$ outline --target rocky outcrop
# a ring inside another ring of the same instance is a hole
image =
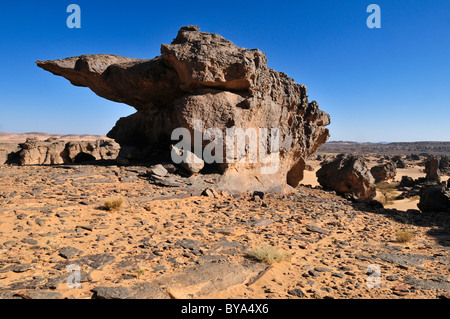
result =
[[[396,169],[397,168],[403,169],[406,168],[406,164],[401,156],[397,155],[391,158],[391,161],[396,165]]]
[[[434,182],[440,182],[439,162],[439,159],[436,157],[429,157],[425,162],[425,167],[424,171],[426,174],[426,180]]]
[[[239,190],[255,189],[266,190],[286,185],[297,186],[303,177],[305,160],[327,141],[330,132],[325,128],[330,122],[329,115],[319,109],[315,101],[309,102],[306,87],[296,83],[285,74],[268,68],[266,55],[259,50],[240,48],[219,35],[202,32],[195,26],[182,27],[171,44],[162,44],[161,56],[148,60],[127,58],[114,55],[87,55],[52,61],[37,61],[38,66],[56,75],[63,76],[76,86],[88,87],[98,95],[104,98],[133,106],[138,112],[128,117],[120,119],[108,135],[129,151],[121,153],[120,159],[126,162],[134,158],[146,158],[158,148],[170,153],[169,145],[176,143],[170,138],[176,128],[183,128],[190,132],[193,146],[195,132],[203,134],[209,129],[218,129],[225,137],[227,129],[256,129],[259,150],[269,148],[276,137],[280,147],[272,149],[273,158],[277,168],[268,172],[261,169],[268,165],[267,158],[261,155],[255,162],[249,160],[249,147],[245,148],[245,154],[230,153],[227,158],[226,146],[219,144],[215,150],[223,149],[222,155],[217,151],[214,163],[205,163],[206,169],[213,168],[223,175],[223,188],[235,188]],[[211,135],[200,142],[200,154],[212,140]],[[268,134],[261,132],[258,128],[267,128]],[[196,121],[201,121],[202,127],[196,127]],[[242,163],[236,163],[241,158],[247,159]]]
[[[95,141],[84,141],[68,142],[66,145],[66,150],[68,159],[70,163],[79,163],[87,161],[100,160],[112,160],[117,158],[120,147],[118,144],[113,141],[107,140],[99,140]]]
[[[450,212],[450,190],[446,186],[442,184],[438,184],[428,183],[423,186],[420,192],[420,200],[418,204],[419,209],[423,212]]]
[[[412,177],[408,176],[402,176],[401,180],[398,186],[399,187],[413,187],[417,184],[416,183]]]
[[[26,142],[21,145],[21,150],[19,153],[19,161],[21,165],[46,165],[69,164],[86,162],[98,160],[112,160],[116,158],[119,152],[119,145],[113,141],[107,140],[88,141],[68,142],[52,138],[44,141],[40,141],[36,139],[27,139]]]
[[[43,165],[64,164],[65,152],[65,148],[66,142],[58,140],[50,139],[43,141],[39,141],[36,139],[27,139],[25,143],[22,145],[22,149],[19,154],[20,160],[20,165]]]
[[[388,163],[381,165],[379,165],[372,167],[370,171],[375,180],[376,183],[389,180],[390,179],[394,179],[396,175],[396,164],[392,163],[393,162],[388,162]]]
[[[318,179],[319,184],[326,189],[334,190],[337,193],[343,196],[363,201],[370,201],[376,196],[375,180],[361,157],[341,154],[332,161],[323,163],[321,168],[317,171],[316,175]]]
[[[439,159],[439,169],[442,174],[446,174],[450,175],[450,160],[448,156],[441,156]]]
[[[184,273],[177,273],[160,278],[155,280],[155,283],[166,288],[166,292],[176,299],[184,299],[199,298],[213,294],[243,284],[253,278],[266,268],[263,264],[253,263],[245,265],[241,265],[230,262],[216,262],[186,269]]]

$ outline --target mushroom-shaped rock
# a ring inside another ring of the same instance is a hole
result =
[[[330,124],[330,116],[321,110],[315,101],[309,102],[306,87],[296,83],[284,73],[275,71],[267,67],[267,58],[260,50],[241,48],[217,34],[202,32],[195,26],[187,26],[180,29],[177,36],[171,44],[162,44],[161,55],[149,60],[127,58],[114,55],[86,55],[59,60],[37,62],[38,66],[56,75],[66,77],[73,85],[88,87],[99,96],[116,102],[125,103],[135,108],[138,112],[119,120],[108,135],[126,149],[136,148],[141,159],[158,149],[170,154],[170,146],[177,142],[171,139],[174,130],[181,128],[190,132],[191,146],[199,142],[201,150],[194,153],[200,158],[213,140],[217,143],[214,154],[215,162],[204,164],[213,167],[223,175],[224,183],[218,183],[219,188],[242,190],[265,190],[283,187],[287,184],[296,187],[302,179],[306,158],[315,152],[330,137],[326,126]],[[238,143],[233,137],[242,136],[249,144],[244,147],[244,154],[237,154],[231,144]],[[257,159],[253,160],[253,146],[257,146]],[[256,142],[248,137],[255,132]],[[201,141],[193,140],[200,134]],[[127,161],[133,160],[127,155]],[[195,125],[200,122],[200,129]]]

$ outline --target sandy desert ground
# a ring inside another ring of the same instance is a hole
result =
[[[211,197],[200,195],[205,188],[213,188],[218,176],[169,177],[172,187],[157,186],[147,178],[147,167],[133,167],[85,165],[30,166],[25,167],[11,166],[0,167],[0,298],[87,298],[246,298],[364,298],[448,298],[450,291],[450,216],[443,214],[423,215],[417,209],[417,199],[397,201],[382,208],[354,203],[318,187],[315,172],[319,166],[319,161],[309,161],[314,171],[305,171],[304,183],[294,193],[285,195],[264,194],[263,198],[247,194],[217,193]],[[283,253],[283,261],[270,265],[251,257],[252,250],[268,245]],[[397,170],[397,179],[404,175],[415,177],[423,176],[422,167],[410,163],[412,167]],[[123,198],[123,204],[118,211],[107,211],[104,207],[105,200]],[[397,231],[408,229],[415,237],[407,243],[400,242],[396,235]],[[81,289],[70,286],[75,275],[81,277]]]

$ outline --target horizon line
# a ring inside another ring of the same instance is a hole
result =
[[[364,144],[384,144],[407,143],[449,143],[450,140],[427,140],[405,141],[386,141],[372,142],[366,141],[362,142],[347,140],[331,140],[322,145],[334,143],[341,143]],[[98,136],[107,137],[106,134],[82,133],[49,133],[36,131],[32,132],[14,133],[1,131],[0,134],[7,134],[28,135],[35,134],[50,135],[73,136]]]

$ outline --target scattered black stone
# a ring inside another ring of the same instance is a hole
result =
[[[386,276],[386,280],[391,281],[396,281],[398,280],[398,276],[394,275],[388,275],[390,276]]]
[[[256,196],[257,197],[262,200],[263,198],[264,200],[265,193],[261,191],[254,191],[252,195],[252,199],[255,200]]]
[[[44,226],[45,225],[45,221],[39,218],[36,218],[35,221],[36,224],[40,226]]]
[[[130,174],[132,175],[127,175],[120,178],[120,181],[123,182],[133,182],[138,180],[137,174]]]
[[[106,236],[102,234],[98,234],[100,235],[97,235],[96,241],[102,241],[106,239]]]
[[[83,251],[73,247],[66,247],[59,249],[59,255],[64,258],[67,259],[71,259],[76,256],[83,254]]]
[[[200,245],[202,244],[198,241],[190,239],[184,239],[175,243],[176,246],[179,246],[185,249],[194,250],[200,250]]]
[[[34,290],[39,288],[44,287],[48,280],[46,278],[40,277],[33,277],[33,279],[19,282],[15,282],[9,285],[8,289],[12,290],[16,290],[29,289]]]
[[[313,269],[317,272],[332,272],[332,270],[328,268],[322,267],[316,267]]]
[[[95,227],[95,225],[79,225],[75,227],[78,228],[89,231],[93,231],[93,230]]]
[[[62,299],[62,295],[59,293],[54,291],[44,290],[27,290],[14,294],[24,299],[34,299],[41,300],[58,299]]]
[[[154,273],[163,272],[167,270],[167,267],[163,265],[156,265],[152,267],[152,270]]]
[[[412,276],[406,276],[405,279],[405,283],[414,287],[424,289],[441,289],[446,291],[450,291],[450,282],[446,281],[440,281],[426,280],[413,278]]]
[[[295,289],[289,290],[288,293],[290,295],[301,298],[305,297],[305,294],[301,289],[297,288]]]
[[[22,299],[21,297],[16,295],[13,291],[1,290],[0,291],[0,299],[7,300],[18,299]]]
[[[212,262],[224,262],[229,260],[229,258],[225,256],[217,255],[206,255],[200,257],[195,260],[195,263],[201,265]]]
[[[234,229],[230,228],[226,228],[222,229],[214,228],[209,230],[210,232],[224,235],[233,235],[234,233]]]
[[[144,283],[139,283],[129,288],[121,286],[117,287],[98,287],[93,289],[92,292],[94,292],[93,299],[170,299],[169,295],[164,292],[160,289],[158,285],[151,283],[148,282]]]
[[[384,252],[376,256],[378,258],[386,262],[387,262],[401,266],[420,266],[426,259],[430,259],[430,257],[421,255],[402,254],[394,252]]]
[[[17,219],[22,220],[28,217],[28,215],[24,213],[21,213],[17,215]]]
[[[30,238],[25,238],[21,240],[21,242],[26,243],[32,245],[37,245],[38,243],[38,241]]]
[[[306,229],[311,232],[314,232],[319,233],[325,235],[329,235],[329,231],[325,230],[314,225],[306,225]]]
[[[92,290],[94,293],[93,299],[131,299],[132,295],[132,293],[131,289],[124,287],[97,287]]]
[[[313,270],[312,269],[308,271],[308,274],[311,276],[315,277],[320,276],[321,273],[319,271]]]
[[[172,181],[169,180],[165,178],[161,178],[153,175],[149,175],[148,177],[151,182],[156,185],[166,187],[182,187],[184,184],[178,182]]]
[[[85,256],[80,259],[78,259],[73,263],[81,265],[86,265],[94,269],[102,270],[105,266],[110,264],[115,260],[115,256],[105,253],[103,254],[98,254]]]

